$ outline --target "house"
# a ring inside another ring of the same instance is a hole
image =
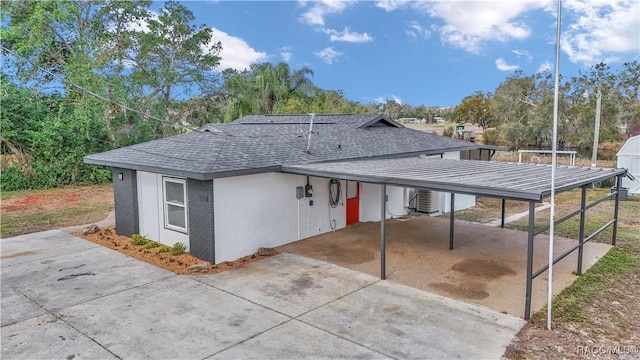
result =
[[[112,167],[117,233],[128,236],[138,233],[164,244],[184,243],[191,254],[214,263],[231,260],[254,253],[261,247],[273,247],[342,228],[352,223],[381,220],[380,184],[351,181],[347,176],[339,180],[316,176],[307,176],[284,171],[282,167],[316,163],[415,157],[429,157],[459,159],[461,151],[477,149],[473,144],[407,128],[383,115],[251,115],[227,124],[208,124],[196,131],[87,156],[84,162]],[[406,215],[417,202],[436,212],[450,211],[449,193],[419,191],[401,186],[387,186],[386,218]],[[454,205],[456,210],[471,207],[475,202],[474,195],[458,195]]]
[[[617,168],[624,168],[628,169],[628,174],[632,176],[623,177],[621,186],[628,189],[628,194],[640,194],[640,135],[636,135],[628,139],[617,153]]]

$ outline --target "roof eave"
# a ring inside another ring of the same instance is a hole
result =
[[[84,156],[84,162],[88,164],[112,167],[113,168],[118,168],[149,172],[199,180],[211,180],[219,178],[257,174],[269,172],[275,172],[280,171],[280,165],[269,166],[258,168],[236,169],[232,170],[209,172],[201,172],[178,170],[164,167],[129,163],[90,158],[90,156]]]

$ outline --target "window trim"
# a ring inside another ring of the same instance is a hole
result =
[[[180,178],[168,177],[162,176],[163,197],[164,225],[165,229],[171,230],[183,233],[188,235],[188,208],[187,187],[187,183],[186,179]],[[174,202],[167,202],[167,191],[166,187],[167,183],[172,183],[181,184],[183,187],[184,203],[182,204]],[[184,214],[185,228],[175,225],[169,223],[169,205],[178,207],[182,207],[184,210]]]

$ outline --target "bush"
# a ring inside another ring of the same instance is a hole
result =
[[[171,251],[170,247],[164,246],[159,249],[158,250],[157,252],[158,254],[162,253],[166,253]]]
[[[159,243],[155,241],[150,241],[146,243],[145,248],[148,249],[154,248],[159,246]]]
[[[451,138],[453,136],[454,132],[454,127],[452,126],[450,126],[446,128],[445,129],[443,132],[443,136]]]
[[[32,173],[28,173],[22,170],[18,165],[14,164],[3,167],[0,177],[0,189],[3,191],[12,191],[26,189],[48,188],[59,187],[75,183],[89,185],[109,182],[111,178],[111,170],[94,166],[82,165],[78,167],[67,164],[48,163],[43,161],[32,161],[30,164],[32,169]],[[77,174],[72,177],[72,173]]]
[[[172,255],[179,255],[185,253],[186,249],[186,245],[184,243],[178,242],[174,244],[173,247],[172,252],[171,250]]]
[[[483,143],[486,144],[496,145],[499,143],[499,139],[500,139],[498,131],[495,129],[489,129],[482,134],[483,139]]]
[[[139,234],[133,234],[131,237],[131,243],[134,245],[146,245],[149,241],[147,238]]]

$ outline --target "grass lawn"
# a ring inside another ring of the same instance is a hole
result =
[[[85,224],[103,220],[114,207],[113,202],[113,192],[111,184],[106,185],[84,186],[71,186],[62,188],[39,190],[24,190],[12,192],[2,192],[0,207],[0,234],[2,238],[6,238],[18,235],[69,226]]]

